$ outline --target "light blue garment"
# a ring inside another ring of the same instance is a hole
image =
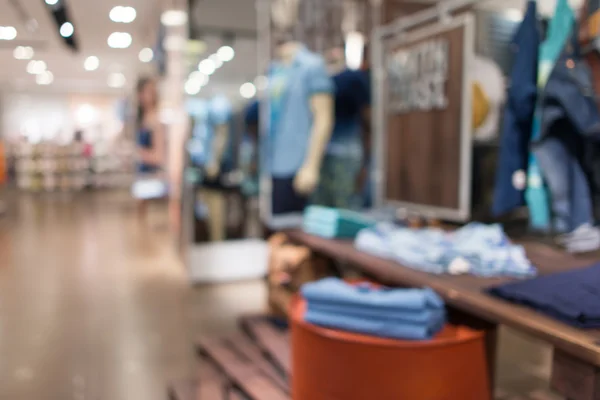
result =
[[[269,139],[273,145],[274,144],[273,140],[280,124],[286,99],[288,84],[288,80],[290,75],[291,67],[278,64],[275,64],[272,68],[269,80],[269,109],[270,113],[269,132]]]
[[[307,302],[307,311],[305,315],[305,321],[313,324],[330,328],[344,330],[382,337],[401,339],[418,340],[429,339],[443,327],[446,315],[443,301],[432,289],[393,289],[377,287],[367,283],[356,285],[351,285],[337,278],[328,278],[320,281],[304,284],[301,289],[302,295]]]
[[[336,278],[327,278],[316,282],[308,283],[302,286],[301,291],[303,297],[309,304],[316,303],[350,307],[364,307],[375,308],[392,312],[409,311],[420,311],[428,309],[442,309],[444,305],[443,301],[432,289],[396,289],[378,288],[368,284],[354,286]]]
[[[216,96],[208,102],[196,99],[188,100],[188,111],[194,120],[194,126],[191,139],[188,145],[188,150],[191,154],[193,162],[197,165],[203,166],[209,164],[213,159],[213,143],[216,127],[230,123],[232,115],[232,106],[226,97],[220,96]],[[229,144],[221,161],[221,168],[230,164],[232,155]],[[232,135],[230,133],[230,140]]]
[[[344,315],[355,318],[384,319],[388,319],[397,323],[416,324],[420,325],[423,324],[428,326],[437,325],[441,319],[445,319],[445,310],[441,309],[425,309],[417,311],[393,310],[383,309],[376,307],[354,305],[350,306],[325,303],[312,302],[308,305],[310,309],[322,313]]]
[[[425,324],[411,324],[394,321],[387,318],[370,319],[370,318],[348,316],[343,314],[336,314],[324,313],[311,309],[309,306],[305,315],[305,321],[312,324],[329,328],[349,331],[378,337],[409,340],[429,340],[442,329],[445,321],[442,319],[435,324],[430,326]]]
[[[553,18],[550,20],[546,39],[542,43],[540,47],[538,75],[538,90],[543,91],[558,59],[567,41],[571,35],[575,22],[575,16],[567,0],[558,0]],[[541,230],[549,230],[551,226],[550,207],[550,197],[544,183],[541,169],[533,152],[530,152],[528,174],[528,182],[525,197],[530,213],[530,223],[533,228]],[[543,109],[542,104],[543,96],[539,96],[534,117],[533,129],[531,138],[533,142],[540,140],[542,115]]]
[[[253,139],[245,135],[242,139],[240,146],[239,162],[243,175],[241,187],[242,193],[247,197],[253,197],[258,195],[259,191],[259,180],[258,171],[253,169],[257,166],[256,144]]]
[[[500,225],[488,225],[472,223],[452,233],[448,233],[438,229],[413,229],[394,226],[390,224],[380,224],[375,227],[361,231],[354,242],[358,249],[383,258],[394,260],[407,267],[435,274],[451,273],[469,273],[474,275],[490,277],[495,276],[510,276],[522,278],[536,275],[537,271],[527,258],[523,246],[511,244]],[[457,260],[462,263],[461,269],[455,270]]]
[[[263,164],[269,174],[276,178],[288,178],[294,176],[301,166],[305,158],[309,143],[313,120],[310,99],[316,94],[324,93],[331,94],[333,90],[333,84],[327,72],[324,61],[321,57],[302,46],[298,51],[291,65],[287,68],[279,63],[272,64],[269,73],[269,104],[271,119],[267,135],[262,135],[266,140]],[[275,91],[281,80],[285,83],[280,94]]]
[[[191,136],[186,146],[188,152],[194,165],[200,166],[204,165],[206,156],[205,147],[205,143],[207,139],[207,125],[206,121],[208,120],[208,102],[202,99],[189,98],[186,102],[186,109],[193,121]]]
[[[318,206],[312,206],[306,207],[303,217],[303,230],[308,233],[319,236],[329,238],[355,238],[359,231],[365,228],[373,226],[376,222],[372,219],[367,217],[363,214],[348,210]]]

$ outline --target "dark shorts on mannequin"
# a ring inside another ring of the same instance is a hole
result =
[[[298,212],[303,212],[308,203],[308,197],[297,194],[293,186],[294,177],[288,178],[272,178],[272,214],[275,215]]]
[[[220,176],[216,176],[218,177],[212,178],[204,177],[203,181],[202,182],[202,187],[209,189],[218,190],[225,190],[226,188],[223,184],[222,177]]]

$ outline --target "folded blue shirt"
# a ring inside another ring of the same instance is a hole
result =
[[[516,303],[526,305],[540,312],[562,321],[570,325],[582,328],[600,328],[600,263],[592,267],[554,274],[530,280],[508,284],[493,288],[488,291],[494,295]]]
[[[394,260],[408,267],[431,273],[440,274],[449,272],[456,273],[452,268],[454,261],[461,260],[466,267],[464,271],[475,275],[489,277],[498,276],[530,277],[536,275],[537,270],[529,261],[522,246],[512,244],[504,233],[500,225],[486,225],[478,223],[472,223],[452,233],[433,228],[417,229],[399,227],[386,223],[361,231],[355,241],[355,247],[362,251],[384,258]]]
[[[389,319],[371,319],[360,317],[358,318],[341,314],[332,314],[313,310],[309,307],[305,315],[305,321],[312,324],[329,328],[344,330],[380,337],[410,340],[424,340],[431,339],[438,332],[442,329],[445,321],[441,318],[437,324],[432,325],[420,324],[398,323]]]
[[[444,301],[431,289],[399,289],[377,288],[369,284],[351,285],[337,278],[327,278],[316,282],[308,283],[302,286],[301,293],[308,303],[319,303],[349,307],[353,306],[374,308],[391,311],[421,311],[427,309],[440,309],[444,307]]]
[[[375,221],[362,214],[348,210],[319,206],[309,206],[305,211],[303,217],[303,230],[308,233],[319,236],[329,238],[354,238],[361,230],[374,225]]]
[[[316,302],[309,302],[307,308],[311,311],[318,312],[323,314],[342,315],[358,319],[372,319],[387,320],[399,324],[410,324],[430,326],[437,326],[440,320],[445,320],[445,310],[441,309],[426,309],[418,311],[406,310],[395,310],[383,309],[375,307],[351,305],[353,306]]]

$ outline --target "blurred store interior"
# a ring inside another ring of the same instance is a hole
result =
[[[417,400],[600,400],[600,270],[591,270],[600,260],[600,109],[600,1],[587,0],[0,0],[0,399],[154,400],[281,399],[306,400],[402,399]],[[419,297],[427,310],[403,309],[404,303],[383,304],[390,293]],[[433,326],[417,327],[419,316],[439,315]],[[325,309],[315,307],[311,293],[325,302]],[[356,297],[341,305],[342,298],[346,290]],[[512,282],[532,285],[513,289]],[[589,266],[588,278],[577,276]]]

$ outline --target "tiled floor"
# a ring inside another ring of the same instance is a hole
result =
[[[165,400],[166,381],[188,377],[193,374],[195,362],[191,342],[194,335],[211,335],[235,330],[235,315],[264,309],[266,294],[261,282],[192,288],[188,286],[185,271],[172,250],[171,240],[166,231],[164,213],[156,212],[144,229],[136,219],[133,204],[124,197],[104,194],[72,198],[67,196],[19,197],[11,202],[8,217],[0,220],[0,399],[49,400]],[[544,346],[503,329],[499,357],[499,380],[503,396],[515,393],[529,393],[546,386],[550,353]]]

